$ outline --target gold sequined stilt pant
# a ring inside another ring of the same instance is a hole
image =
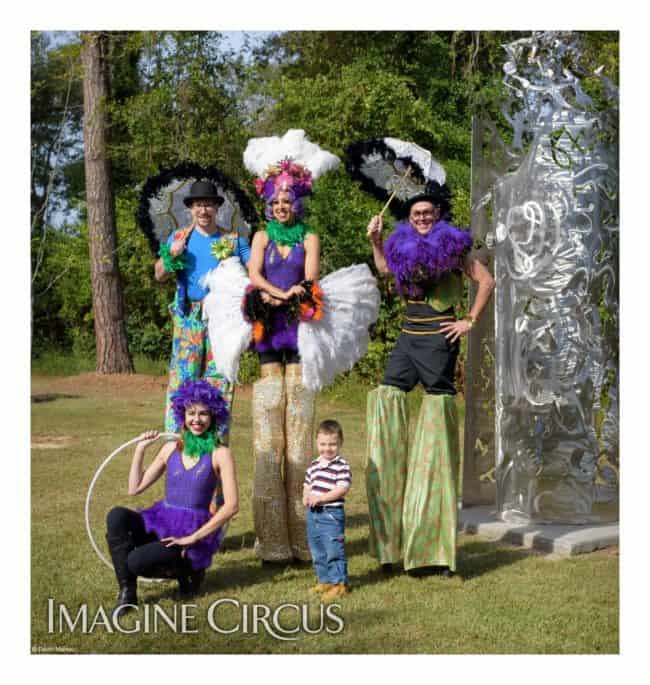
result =
[[[305,473],[313,458],[314,404],[314,392],[307,389],[302,382],[302,368],[300,364],[288,364],[285,371],[285,383],[287,400],[285,425],[286,445],[285,482],[287,502],[288,533],[291,550],[294,557],[306,561],[312,560],[306,535],[305,509],[302,503],[303,486]]]
[[[282,364],[264,364],[262,368],[262,377],[253,385],[253,418],[255,466],[253,492],[254,527],[256,536],[255,553],[261,559],[271,561],[289,560],[293,555],[289,543],[287,523],[287,507],[285,487],[282,476],[282,468],[285,451],[284,417],[286,400]]]

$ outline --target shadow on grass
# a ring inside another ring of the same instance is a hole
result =
[[[221,548],[224,551],[235,551],[254,547],[255,533],[252,529],[244,533],[233,535],[228,535],[224,541]],[[369,523],[369,518],[367,513],[354,514],[346,517],[346,529],[364,527],[368,527]],[[356,541],[352,543],[346,543],[346,550],[353,550],[357,553],[362,553],[367,550],[367,536],[360,541]]]
[[[78,399],[82,396],[60,393],[45,393],[43,394],[37,394],[31,395],[31,402],[34,403],[50,402],[59,399]]]
[[[456,574],[464,581],[471,581],[485,574],[503,567],[518,563],[529,557],[531,553],[529,550],[501,547],[491,541],[478,541],[465,544],[457,551],[457,567]],[[384,582],[405,572],[401,562],[394,565],[394,572],[384,572],[377,561],[377,566],[365,574],[350,577],[351,582],[357,584],[374,584]],[[368,555],[368,538],[364,537],[351,543],[346,543],[346,552],[348,557]]]
[[[262,565],[260,560],[243,562],[239,561],[224,561],[223,558],[218,561],[208,570],[200,589],[199,596],[210,595],[218,596],[235,589],[240,591],[248,587],[259,585],[260,587],[272,582],[276,576],[281,576],[288,581],[294,581],[307,570],[311,574],[311,566],[306,564],[297,566],[285,564]],[[177,582],[173,581],[162,587],[155,601],[166,599],[180,600]]]
[[[379,565],[363,574],[357,575],[351,574],[349,577],[349,583],[352,588],[357,588],[360,586],[364,586],[373,585],[390,582],[399,575],[404,572],[401,565],[394,565],[394,572],[390,573],[385,573]]]
[[[211,595],[218,596],[235,589],[239,591],[245,588],[258,585],[263,586],[281,575],[283,580],[294,582],[303,578],[312,580],[311,563],[262,565],[259,559],[245,561],[230,559],[226,556],[217,556],[213,565],[207,572],[198,596]],[[456,577],[464,583],[472,581],[487,573],[524,560],[530,555],[530,551],[497,546],[493,541],[477,541],[462,545],[458,552]],[[395,564],[393,572],[385,573],[378,563],[375,567],[361,574],[350,574],[349,583],[352,589],[388,583],[405,574],[402,563]],[[165,599],[184,601],[179,595],[177,581],[162,584],[156,596],[147,599],[155,602]],[[347,556],[367,554],[367,537],[346,545]],[[241,538],[254,539],[253,533],[249,532],[229,539],[240,542],[231,548],[235,551],[241,549]],[[425,585],[429,576],[418,579]],[[293,588],[298,594],[302,594],[302,590]],[[437,580],[440,576],[431,576]],[[453,579],[445,582],[454,583]]]
[[[369,553],[369,546],[368,535],[351,541],[346,539],[345,546],[346,556],[349,558],[356,556],[365,555]]]
[[[498,546],[495,542],[487,541],[476,541],[464,544],[459,548],[457,560],[457,572],[465,581],[470,581],[494,570],[517,563],[524,560],[530,556],[531,552],[526,550]]]
[[[346,515],[346,524],[345,522],[346,529],[351,528],[355,528],[363,526],[368,527],[369,525],[369,517],[368,513],[360,513],[352,515]]]
[[[248,548],[254,548],[255,535],[254,531],[251,530],[244,533],[236,535],[227,535],[220,549],[222,551],[237,551]]]

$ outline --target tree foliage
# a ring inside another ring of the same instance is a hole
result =
[[[83,107],[78,45],[68,45],[52,50],[51,39],[45,33],[33,32],[31,38],[31,171],[30,185],[32,230],[38,230],[56,211],[66,207],[64,168],[79,154],[79,138],[74,134],[80,130]]]

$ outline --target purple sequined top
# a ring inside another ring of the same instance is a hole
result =
[[[265,248],[264,265],[264,277],[273,285],[281,289],[286,290],[305,279],[305,250],[303,242],[294,245],[286,258],[282,257],[274,241],[270,240]],[[271,350],[288,350],[297,351],[297,335],[298,321],[289,322],[287,318],[287,308],[279,305],[273,312],[271,319],[270,334],[254,345],[254,349],[258,352],[265,352]]]
[[[151,508],[140,510],[147,532],[153,532],[161,539],[167,537],[182,537],[193,533],[210,519],[209,505],[216,487],[221,483],[213,468],[211,453],[204,453],[190,469],[184,467],[181,451],[175,450],[170,457],[167,464],[166,491],[165,500],[158,501]],[[223,539],[223,530],[218,529],[187,549],[187,556],[194,570],[200,570],[209,566],[213,555],[219,548]]]
[[[275,286],[284,290],[304,280],[305,274],[305,251],[303,242],[295,244],[285,259],[280,254],[278,247],[274,241],[270,240],[265,248],[264,267],[264,275],[267,280]]]

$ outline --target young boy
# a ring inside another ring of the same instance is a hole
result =
[[[344,497],[351,485],[351,471],[349,465],[339,454],[343,441],[343,432],[339,422],[332,420],[325,420],[319,425],[316,438],[319,457],[306,470],[303,491],[303,503],[307,508],[307,534],[314,567],[319,582],[311,591],[315,593],[322,593],[322,601],[330,602],[346,594],[346,584],[348,580],[347,561],[345,554],[345,526]]]

